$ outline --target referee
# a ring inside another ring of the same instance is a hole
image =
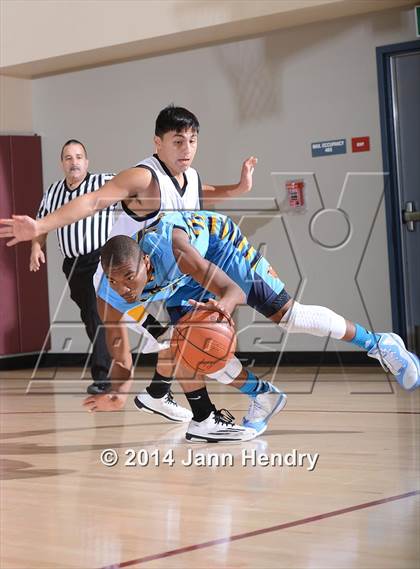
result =
[[[93,276],[97,268],[100,256],[100,249],[106,242],[112,226],[115,205],[98,212],[87,218],[58,229],[57,233],[60,249],[64,256],[63,271],[69,284],[71,298],[78,306],[88,336],[93,345],[91,360],[91,371],[93,382],[87,389],[87,393],[98,394],[106,392],[111,386],[108,377],[111,360],[106,346],[105,333],[97,310],[95,290],[93,284]],[[41,218],[81,195],[96,191],[107,181],[112,178],[114,174],[92,174],[88,172],[88,160],[86,148],[79,140],[71,139],[64,144],[61,153],[61,164],[65,178],[51,185],[43,197],[37,216]],[[42,249],[46,242],[47,235],[45,234],[32,240],[29,271],[38,271],[41,263],[45,263],[45,257]]]

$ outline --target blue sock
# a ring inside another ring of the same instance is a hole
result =
[[[270,383],[265,381],[261,380],[250,371],[246,370],[248,375],[246,380],[244,384],[238,390],[248,395],[251,397],[255,397],[261,393],[266,393],[264,392],[270,391]]]
[[[350,342],[354,344],[367,351],[368,351],[377,344],[378,340],[379,342],[380,335],[369,331],[358,324],[355,324],[356,330],[355,336]]]

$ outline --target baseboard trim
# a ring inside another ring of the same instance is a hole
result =
[[[318,351],[289,351],[283,353],[280,358],[280,352],[237,352],[237,357],[246,365],[272,366],[276,364],[282,366],[370,366],[377,365],[376,361],[366,357],[366,353],[362,351],[347,351],[343,352],[331,351],[322,352]],[[84,367],[86,360],[86,354],[80,353],[65,354],[53,353],[44,353],[39,363],[39,368],[62,367]],[[33,369],[39,358],[39,354],[26,354],[0,358],[0,371],[7,371],[21,369]],[[157,358],[156,354],[143,354],[137,359],[137,354],[133,354],[133,359],[141,366],[155,366]]]

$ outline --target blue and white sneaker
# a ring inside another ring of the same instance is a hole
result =
[[[251,428],[257,431],[259,436],[267,429],[268,423],[272,416],[280,412],[285,407],[287,400],[287,396],[271,384],[270,385],[270,390],[259,394],[251,399],[247,414],[243,419],[242,425],[246,427]]]
[[[385,371],[393,374],[396,378],[401,387],[407,390],[413,390],[420,386],[420,362],[418,357],[407,350],[402,339],[397,334],[391,333],[382,333],[378,342],[375,346],[368,351],[367,355],[378,360]]]

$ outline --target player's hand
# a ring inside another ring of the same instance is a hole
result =
[[[43,251],[39,248],[31,250],[29,269],[31,272],[35,272],[39,270],[40,268],[40,263],[45,263],[45,256]]]
[[[12,218],[6,219],[0,219],[0,238],[7,238],[12,237],[12,240],[7,242],[7,246],[12,246],[22,241],[28,241],[38,237],[40,233],[37,226],[37,221],[26,215],[12,215]]]
[[[245,160],[242,166],[241,175],[239,186],[241,193],[246,193],[250,191],[252,187],[252,180],[254,169],[258,161],[256,157],[252,156]]]
[[[117,411],[125,407],[125,405],[129,394],[109,393],[108,394],[92,395],[86,398],[83,403],[83,407],[89,412],[106,411]]]
[[[224,316],[228,320],[230,325],[234,327],[234,322],[230,313],[223,303],[214,299],[210,299],[205,302],[200,302],[190,299],[189,302],[195,309],[203,309],[218,312]]]

